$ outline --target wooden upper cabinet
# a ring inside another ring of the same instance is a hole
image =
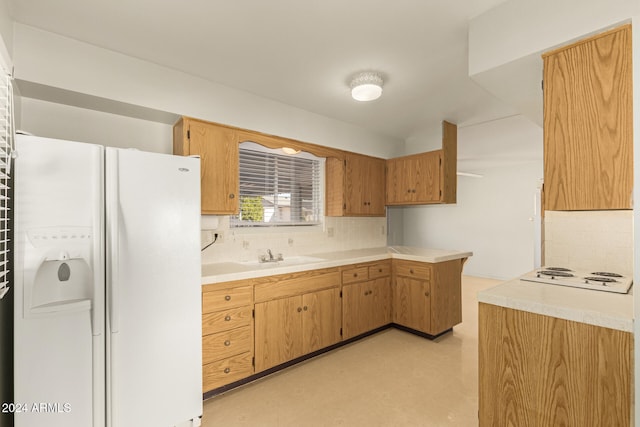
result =
[[[183,155],[199,155],[201,160],[201,209],[203,214],[236,214],[238,210],[239,172],[239,156],[237,135],[235,129],[188,118],[182,118],[174,127],[174,154]]]
[[[442,149],[413,155],[390,159],[386,161],[386,205],[410,205],[440,203],[455,203],[457,198],[457,126],[443,120],[442,127]]]
[[[385,216],[385,160],[368,156],[352,153],[346,153],[344,159],[334,158],[328,158],[326,163],[327,171],[326,176],[327,186],[326,203],[328,216]]]
[[[544,204],[546,210],[587,210],[632,209],[633,168],[632,115],[632,71],[631,26],[626,25],[544,54]]]
[[[387,205],[398,205],[432,203],[439,202],[441,197],[440,177],[441,173],[441,150],[440,150],[387,160],[386,201]]]

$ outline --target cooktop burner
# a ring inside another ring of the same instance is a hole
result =
[[[615,283],[618,281],[614,279],[606,277],[584,277],[585,281],[594,281],[604,283]],[[623,276],[618,276],[621,277]]]
[[[572,270],[554,270],[546,269],[538,272],[539,276],[540,275],[555,277],[576,277],[571,273],[566,272]]]
[[[617,273],[600,271],[588,272],[593,270],[581,271],[575,271],[569,268],[559,267],[543,267],[527,274],[521,277],[521,280],[549,284],[590,289],[610,292],[623,293],[627,293],[632,285],[632,277]]]
[[[599,276],[612,277],[618,278],[622,278],[623,276],[619,274],[615,273],[605,272],[594,272],[590,274]]]
[[[573,270],[567,268],[561,267],[546,267],[543,269],[552,271],[569,272]],[[594,272],[593,274],[595,274]]]

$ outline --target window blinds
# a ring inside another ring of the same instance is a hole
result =
[[[232,224],[236,226],[299,225],[314,225],[321,223],[322,213],[322,195],[321,181],[323,165],[323,159],[319,158],[312,159],[307,156],[276,154],[280,150],[249,149],[241,146],[239,163],[240,197],[240,214],[232,219]]]
[[[10,256],[11,242],[11,167],[11,162],[14,144],[13,101],[13,90],[11,76],[4,75],[0,90],[0,300],[6,295],[9,289]]]

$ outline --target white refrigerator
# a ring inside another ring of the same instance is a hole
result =
[[[202,412],[200,254],[200,168],[198,159],[29,136],[18,135],[16,140],[15,187],[15,334],[14,407],[16,427],[146,427],[199,426]]]

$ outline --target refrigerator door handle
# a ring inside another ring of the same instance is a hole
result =
[[[107,197],[106,203],[110,205],[108,219],[109,223],[108,234],[109,243],[107,247],[109,264],[108,267],[108,285],[110,301],[109,308],[110,333],[119,333],[118,288],[119,256],[118,258],[120,226],[119,182],[117,150],[107,150],[108,167],[111,173],[107,174],[108,178]]]

